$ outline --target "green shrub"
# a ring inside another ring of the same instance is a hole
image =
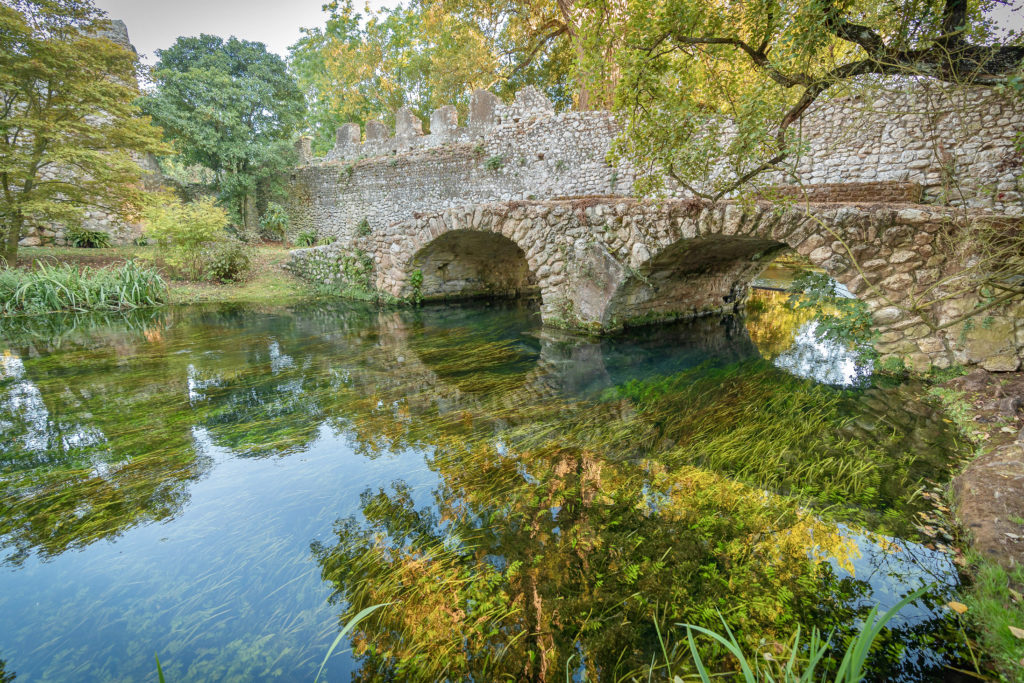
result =
[[[496,171],[501,169],[504,165],[505,161],[504,156],[498,155],[488,158],[484,164],[485,168],[492,171]]]
[[[260,219],[260,225],[263,230],[264,236],[271,239],[282,240],[290,224],[290,220],[286,211],[283,206],[274,202],[269,202],[266,211]]]
[[[205,253],[206,274],[209,279],[222,282],[232,282],[242,280],[250,272],[252,259],[250,248],[245,243],[235,240],[213,244]]]
[[[214,199],[207,197],[193,203],[184,203],[176,199],[168,199],[148,207],[144,213],[146,223],[145,234],[157,242],[161,249],[168,251],[167,262],[191,279],[198,279],[203,274],[204,268],[203,252],[215,243],[226,240],[227,211],[214,205]]]
[[[108,248],[112,245],[110,236],[107,232],[100,230],[92,230],[78,226],[70,226],[66,232],[66,239],[69,246],[77,248]]]
[[[357,225],[356,232],[358,236],[367,236],[371,234],[372,230],[368,218],[364,217]]]
[[[316,231],[311,229],[298,232],[294,240],[295,246],[302,247],[310,247],[315,245],[319,239]]]
[[[139,267],[133,260],[120,266],[97,269],[87,267],[80,269],[68,264],[42,265],[36,270],[9,269],[0,271],[0,313],[7,315],[23,313],[33,314],[65,311],[117,310],[159,305],[166,302],[167,286],[156,270]]]

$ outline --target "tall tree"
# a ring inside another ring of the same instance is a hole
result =
[[[202,34],[198,37],[181,37],[171,48],[156,51],[159,59],[153,74],[156,90],[142,101],[142,108],[162,127],[185,163],[199,164],[215,172],[222,199],[238,214],[247,227],[255,227],[257,189],[295,161],[291,140],[302,123],[305,112],[304,98],[281,57],[268,52],[262,43]]]
[[[139,62],[135,52],[102,36],[109,24],[89,0],[17,0],[0,4],[0,231],[2,238],[1,254],[6,264],[14,264],[23,230],[33,224],[52,222],[74,224],[81,221],[87,208],[100,208],[128,217],[138,210],[143,192],[140,181],[142,171],[131,154],[164,151],[159,132],[137,109]]]
[[[388,119],[398,107],[409,106],[424,119],[439,106],[453,104],[465,113],[473,88],[489,88],[506,97],[527,84],[542,88],[559,106],[573,105],[573,64],[567,31],[552,0],[505,0],[485,3],[478,0],[426,0],[364,16],[355,11],[352,0],[336,0],[324,6],[328,16],[324,27],[306,29],[302,38],[291,48],[290,62],[310,103],[310,125],[314,132],[316,150],[324,151],[332,146],[335,127],[346,122],[363,122],[372,118]]]
[[[989,0],[904,0],[895,3],[872,0],[804,0],[794,3],[765,0],[738,3],[697,0],[630,0],[611,30],[587,30],[592,52],[615,39],[628,48],[616,52],[623,75],[617,90],[617,108],[624,113],[628,132],[618,150],[650,172],[655,185],[667,176],[701,194],[720,198],[765,171],[777,168],[798,148],[793,126],[814,102],[847,86],[879,84],[884,79],[928,79],[958,86],[1006,84],[1020,67],[1024,52],[1019,30],[1009,36],[1008,44],[999,44],[987,12],[996,3]],[[610,0],[588,0],[592,19],[611,16]]]

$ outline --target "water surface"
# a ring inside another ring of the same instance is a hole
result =
[[[944,604],[958,583],[955,568],[940,546],[917,535],[918,516],[931,508],[923,493],[942,483],[959,451],[953,433],[913,386],[881,386],[854,368],[859,383],[849,389],[834,359],[794,349],[793,336],[808,324],[768,304],[752,320],[706,319],[599,340],[543,330],[533,304],[451,306],[381,312],[352,304],[309,303],[288,307],[183,307],[129,315],[36,317],[4,323],[0,371],[0,657],[21,681],[153,679],[158,652],[169,680],[312,680],[341,624],[362,607],[389,601],[327,665],[327,680],[473,679],[615,680],[661,657],[659,630],[677,667],[687,661],[680,622],[716,625],[719,613],[754,649],[785,641],[798,624],[836,630],[837,642],[873,604],[891,605],[923,583],[934,588],[896,621],[874,661],[876,680],[943,678],[945,665],[965,666],[962,633]]]

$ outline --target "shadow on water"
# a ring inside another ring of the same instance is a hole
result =
[[[157,649],[170,680],[312,678],[341,621],[368,605],[392,601],[353,636],[353,654],[332,658],[329,675],[355,679],[555,679],[572,670],[589,680],[610,680],[642,669],[659,653],[658,628],[682,671],[687,661],[676,622],[715,625],[720,612],[749,646],[783,642],[798,624],[846,632],[875,602],[891,605],[923,583],[936,587],[890,628],[873,664],[877,680],[941,678],[945,664],[964,666],[964,637],[943,604],[958,580],[949,556],[921,544],[913,518],[928,506],[919,493],[928,479],[942,480],[958,450],[954,436],[913,385],[838,389],[783,372],[769,360],[785,353],[779,320],[706,319],[597,340],[541,329],[535,306],[515,303],[381,311],[357,305],[310,303],[287,308],[185,307],[116,316],[54,316],[3,322],[0,386],[0,538],[7,569],[0,577],[0,647],[24,676],[84,681],[152,676],[152,650]]]

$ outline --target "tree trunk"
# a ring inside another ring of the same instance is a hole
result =
[[[19,243],[24,222],[24,217],[19,213],[12,218],[7,226],[7,233],[3,237],[2,245],[0,243],[0,257],[2,261],[0,268],[14,267],[17,262],[17,256]]]
[[[244,227],[247,233],[255,231],[258,225],[258,221],[255,198],[250,194],[246,193],[242,198],[242,215]]]

